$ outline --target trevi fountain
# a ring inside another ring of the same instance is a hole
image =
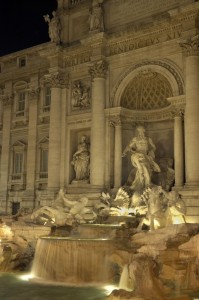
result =
[[[57,0],[57,9],[50,14],[46,14],[41,18],[48,31],[50,41],[0,58],[0,273],[0,300],[128,300],[199,300],[199,103],[199,0]]]
[[[136,134],[129,142],[123,152],[123,157],[130,155],[134,177],[130,173],[127,181],[132,183],[122,186],[114,193],[104,190],[93,208],[87,208],[87,195],[75,200],[69,200],[66,193],[61,188],[51,206],[38,207],[33,212],[22,210],[13,216],[2,216],[0,229],[1,239],[1,247],[0,268],[3,273],[14,272],[21,275],[28,273],[27,277],[32,284],[57,285],[62,287],[66,285],[71,288],[78,287],[110,287],[109,293],[101,294],[100,298],[84,298],[88,299],[111,299],[158,300],[169,299],[190,300],[197,299],[199,291],[199,224],[186,224],[186,210],[184,202],[176,191],[172,190],[173,180],[173,172],[169,172],[166,182],[165,188],[153,182],[153,174],[161,171],[155,160],[156,147],[151,138],[147,136],[143,126],[139,124],[136,128]],[[81,163],[81,169],[89,166]]]

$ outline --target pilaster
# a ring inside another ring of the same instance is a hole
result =
[[[122,186],[122,123],[120,117],[116,118],[118,119],[113,120],[113,124],[115,129],[115,133],[114,154],[114,188],[117,189]]]
[[[48,169],[48,191],[57,191],[60,187],[60,179],[61,157],[61,138],[62,134],[61,133],[62,99],[62,89],[66,88],[68,84],[68,77],[65,73],[61,72],[56,72],[46,76],[46,80],[51,84],[51,103],[50,116],[49,139],[49,146]]]
[[[183,118],[183,111],[175,109],[174,122],[174,159],[175,179],[175,188],[177,188],[178,189],[183,187],[184,183],[184,137]]]
[[[1,207],[3,207],[6,211],[7,213],[7,191],[8,187],[7,182],[8,184],[9,170],[9,160],[10,150],[9,152],[10,146],[10,139],[11,119],[11,109],[14,97],[13,93],[8,93],[1,96],[1,100],[3,103],[3,122],[2,143],[2,148],[1,163],[1,167],[0,171],[1,171],[0,191]]]
[[[185,120],[185,159],[186,181],[186,186],[190,188],[199,188],[199,161],[198,157],[199,149],[199,103],[198,99],[199,95],[199,42],[199,37],[198,35],[191,38],[185,42],[181,43],[185,57],[186,76],[186,97]]]
[[[29,111],[29,118],[28,137],[28,141],[27,162],[27,166],[26,185],[26,189],[33,199],[34,200],[35,177],[36,171],[36,155],[37,135],[37,122],[38,106],[39,88],[37,87],[31,87],[28,91]],[[34,203],[31,204],[34,206]]]
[[[100,60],[95,63],[90,67],[89,72],[91,76],[92,80],[92,110],[91,133],[91,160],[90,167],[91,165],[90,176],[90,181],[91,185],[100,187],[104,186],[105,170],[105,115],[104,111],[105,105],[105,81],[107,70],[108,70],[106,61]]]

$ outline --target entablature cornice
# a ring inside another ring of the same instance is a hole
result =
[[[58,45],[52,44],[50,41],[49,46],[50,47],[47,47],[43,49],[42,49],[38,52],[41,57],[50,58],[53,56],[54,58],[54,56],[58,56],[62,55],[63,51],[63,47]]]
[[[185,107],[185,98],[184,100],[180,99],[178,102],[176,98],[173,103],[169,105],[169,106],[162,109],[150,110],[132,110],[120,107],[106,109],[105,112],[105,116],[114,122],[118,120],[119,117],[122,123],[137,122],[155,122],[168,120],[172,120],[178,113],[179,111],[182,115],[183,114]]]
[[[74,114],[67,116],[67,124],[73,125],[74,124],[79,124],[90,123],[91,121],[91,113],[86,113],[82,114],[78,114],[74,115]]]
[[[98,46],[100,46],[106,44],[108,37],[108,35],[107,34],[103,32],[100,32],[94,35],[91,35],[86,38],[85,38],[80,41],[82,45],[86,47],[90,47],[92,48]]]
[[[135,50],[162,43],[163,42],[167,42],[173,40],[178,39],[181,37],[183,28],[182,24],[177,24],[175,25],[169,25],[165,27],[161,27],[158,29],[152,31],[139,33],[128,35],[125,37],[110,40],[107,42],[106,53],[107,56],[110,56]]]
[[[180,95],[178,96],[167,98],[168,102],[172,104],[172,106],[185,107],[186,100],[185,95]]]
[[[84,46],[82,50],[82,48],[75,51],[65,52],[64,54],[63,61],[64,67],[72,67],[78,65],[79,65],[90,62],[91,61],[92,53],[92,49],[88,48],[87,50]]]
[[[129,28],[126,32],[124,31],[116,34],[109,37],[107,44],[106,55],[110,56],[142,48],[155,45],[160,43],[178,39],[183,35],[186,30],[190,30],[190,25],[195,29],[195,20],[198,12],[193,5],[190,10],[183,11],[174,16],[173,15],[170,19],[166,19],[162,21],[153,23],[153,25],[147,24],[142,28],[142,26],[135,27]],[[197,7],[199,8],[199,4]]]

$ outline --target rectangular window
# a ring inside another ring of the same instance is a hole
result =
[[[22,173],[23,163],[23,153],[21,152],[15,152],[14,155],[13,169],[13,173],[16,174],[20,174]]]
[[[20,58],[19,61],[19,67],[25,67],[26,65],[26,58],[24,57],[22,58]]]
[[[22,91],[18,93],[18,98],[17,109],[16,113],[18,116],[22,116],[24,115],[25,105],[25,99],[26,95],[24,91]]]
[[[46,88],[45,86],[45,90],[44,103],[44,112],[46,111],[50,111],[51,99],[51,88],[47,86]]]
[[[47,174],[48,170],[48,149],[42,149],[41,152],[41,159],[40,168],[40,172],[46,172]]]

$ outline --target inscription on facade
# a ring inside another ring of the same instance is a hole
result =
[[[117,42],[119,43],[114,43],[109,45],[107,51],[107,55],[109,55],[109,56],[122,53],[150,46],[163,42],[167,41],[181,37],[181,33],[179,29],[178,31],[167,32],[167,33],[161,35],[144,37],[143,38],[131,39],[123,41]]]

